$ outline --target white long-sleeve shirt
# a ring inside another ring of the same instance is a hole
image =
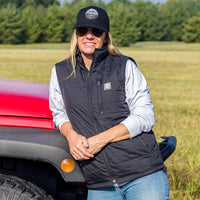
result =
[[[128,105],[130,111],[130,115],[123,121],[121,123],[126,126],[130,134],[131,138],[136,136],[144,132],[148,132],[153,128],[155,124],[153,108],[152,102],[150,98],[148,85],[144,77],[138,68],[133,61],[129,59],[126,64],[125,79],[125,87],[126,101]],[[53,115],[53,119],[55,126],[60,129],[63,123],[69,121],[66,111],[62,95],[60,89],[57,77],[55,66],[52,69],[49,90],[50,94],[49,99],[49,105]]]

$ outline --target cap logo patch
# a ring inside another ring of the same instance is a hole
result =
[[[91,8],[91,9],[88,10],[85,14],[86,19],[94,20],[95,19],[98,17],[98,14],[97,10]]]

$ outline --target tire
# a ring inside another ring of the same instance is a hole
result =
[[[54,200],[53,198],[45,193],[45,191],[33,184],[17,177],[9,176],[1,174],[0,175],[0,200]]]

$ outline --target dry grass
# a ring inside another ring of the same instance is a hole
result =
[[[120,49],[123,53],[132,57],[136,60],[138,66],[145,76],[150,88],[150,92],[153,102],[155,111],[156,125],[153,129],[159,142],[159,136],[167,136],[174,135],[177,139],[177,148],[175,152],[165,163],[168,169],[168,174],[170,182],[170,193],[171,199],[182,200],[196,200],[200,199],[200,150],[199,152],[200,136],[199,130],[200,124],[200,44],[184,44],[164,43],[163,45],[159,43],[150,43],[146,44],[143,43],[127,48]],[[68,52],[68,44],[42,44],[44,45],[0,46],[0,77],[26,80],[49,83],[51,69],[55,63],[65,58]]]
[[[184,200],[196,200],[200,199],[200,152],[199,148],[200,140],[200,135],[199,131],[200,123],[200,50],[200,44],[192,45],[174,45],[171,51],[169,46],[160,46],[162,47],[152,45],[152,50],[150,46],[139,50],[135,48],[126,49],[123,52],[136,59],[139,67],[147,79],[150,89],[151,96],[153,101],[155,113],[156,123],[154,130],[159,141],[159,136],[175,135],[177,139],[177,148],[175,152],[166,162],[170,184],[171,199]]]
[[[26,50],[22,49],[0,49],[0,74],[1,78],[10,78],[14,79],[27,80],[39,82],[44,82],[48,84],[51,71],[51,69],[56,62],[60,61],[66,57],[66,51],[62,50],[50,50],[30,49]]]

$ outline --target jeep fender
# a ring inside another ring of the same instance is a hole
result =
[[[69,153],[69,148],[67,140],[60,134],[59,130],[44,129],[34,128],[12,127],[8,127],[0,126],[0,157],[6,157],[33,160],[46,162],[54,166],[59,172],[63,178],[67,182],[85,182],[81,169],[78,164]],[[65,158],[69,158],[73,160],[75,165],[74,169],[70,172],[64,172],[61,168],[61,163]]]

